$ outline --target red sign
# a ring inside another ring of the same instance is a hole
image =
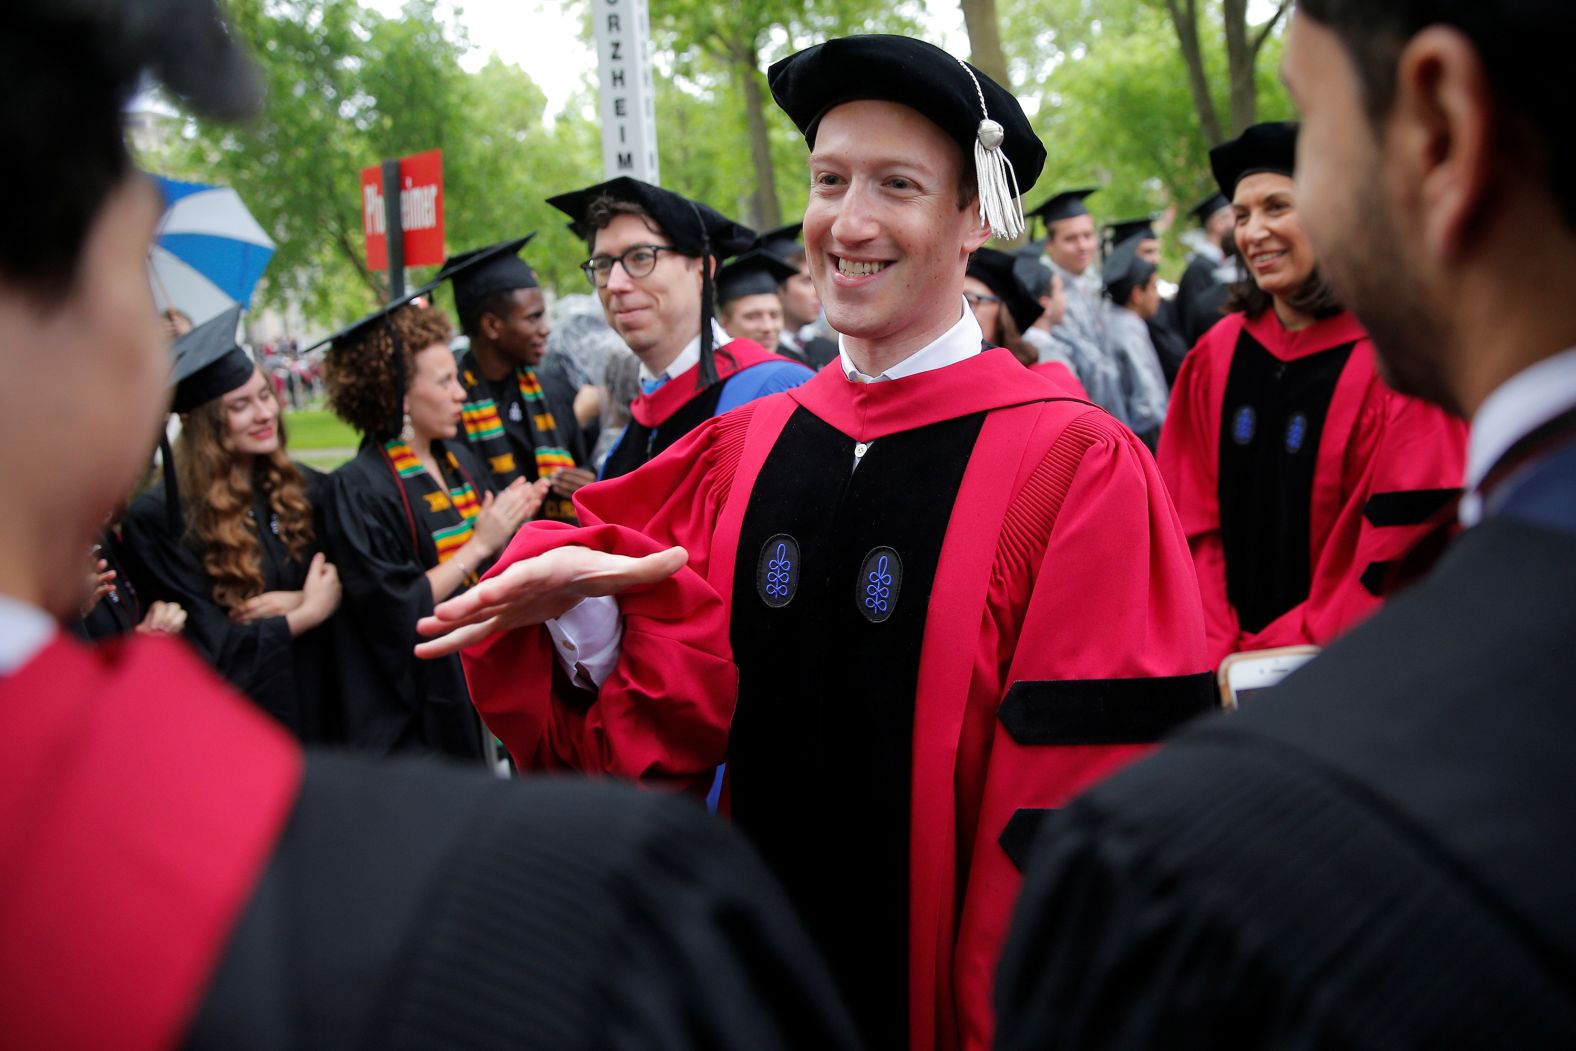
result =
[[[399,160],[400,212],[403,231],[404,261],[406,266],[440,265],[445,258],[442,168],[441,150],[432,150]],[[368,267],[374,270],[387,269],[386,215],[381,166],[372,166],[361,170],[363,220]]]

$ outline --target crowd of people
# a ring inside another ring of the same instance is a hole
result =
[[[1559,833],[1576,788],[1561,757],[1576,554],[1576,317],[1528,279],[1576,272],[1570,157],[1539,67],[1505,49],[1512,38],[1546,51],[1576,27],[1564,6],[1300,2],[1281,69],[1305,123],[1258,123],[1208,153],[1218,192],[1197,205],[1177,295],[1161,294],[1161,215],[1096,224],[1089,188],[1036,190],[1047,152],[1011,90],[927,42],[896,36],[835,37],[774,63],[768,86],[807,144],[810,194],[802,221],[760,233],[677,191],[623,176],[546,197],[584,241],[587,289],[550,309],[523,234],[453,254],[433,279],[321,340],[323,393],[361,446],[329,475],[289,458],[280,386],[239,340],[240,307],[201,323],[151,310],[141,265],[158,205],[126,153],[117,107],[147,73],[197,113],[234,120],[258,106],[256,76],[211,0],[172,0],[133,17],[120,4],[26,4],[1,55],[48,112],[4,102],[47,208],[0,236],[0,348],[13,375],[0,402],[6,433],[61,449],[60,462],[14,468],[0,585],[0,691],[9,720],[0,826],[11,876],[0,891],[0,1029],[21,1046],[453,1046],[854,1048],[1559,1046],[1576,1035],[1570,868]],[[1286,647],[1325,651],[1284,684],[1223,716],[1219,668]],[[133,495],[157,440],[163,478]]]

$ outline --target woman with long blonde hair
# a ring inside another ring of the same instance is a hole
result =
[[[174,407],[183,420],[173,454],[176,494],[157,484],[134,502],[124,526],[132,576],[148,597],[178,602],[189,613],[184,636],[223,676],[303,740],[325,740],[334,737],[333,670],[326,621],[339,605],[340,588],[336,571],[321,552],[315,511],[326,488],[324,475],[291,462],[284,450],[283,424],[273,385],[246,353],[226,337],[227,348],[177,384]]]

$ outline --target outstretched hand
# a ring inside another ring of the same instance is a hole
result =
[[[498,632],[541,623],[564,614],[586,597],[614,595],[636,586],[661,582],[687,564],[687,552],[680,546],[639,558],[606,553],[579,546],[566,546],[515,563],[466,592],[436,606],[433,615],[419,620],[415,629],[430,640],[415,646],[416,656],[430,659],[453,653]]]

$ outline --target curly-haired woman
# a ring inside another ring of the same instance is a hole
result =
[[[332,740],[338,719],[328,630],[319,630],[339,605],[341,593],[337,575],[320,550],[320,527],[313,514],[326,494],[327,477],[292,462],[284,452],[283,423],[272,383],[245,352],[227,338],[222,354],[177,384],[174,405],[183,422],[173,450],[178,494],[173,500],[160,483],[134,501],[123,525],[123,551],[131,577],[146,598],[178,603],[187,613],[184,637],[230,682],[305,741]]]
[[[465,395],[449,345],[452,329],[443,313],[419,305],[404,304],[378,311],[331,338],[326,375],[330,403],[336,414],[364,435],[358,454],[333,474],[329,539],[364,646],[365,669],[341,669],[364,680],[365,687],[346,697],[346,735],[354,746],[380,751],[433,751],[473,759],[483,755],[481,725],[471,705],[457,656],[425,662],[413,657],[416,620],[430,614],[435,604],[474,582],[540,504],[547,482],[532,485],[520,479],[495,494],[487,472],[458,435]]]

